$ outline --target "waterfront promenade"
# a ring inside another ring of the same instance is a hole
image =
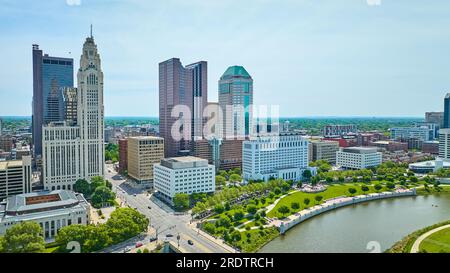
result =
[[[304,210],[300,211],[281,220],[271,220],[270,225],[278,228],[281,234],[283,234],[288,230],[298,224],[304,221],[322,213],[346,206],[369,201],[390,198],[406,196],[416,196],[416,189],[397,189],[397,190],[390,192],[373,193],[365,195],[361,195],[352,197],[339,197],[327,200],[323,203]]]

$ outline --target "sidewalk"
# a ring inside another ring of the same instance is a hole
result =
[[[420,245],[426,238],[435,233],[444,229],[450,228],[450,223],[449,225],[445,225],[434,229],[427,232],[418,237],[414,243],[412,247],[410,252],[413,253],[418,253],[420,249]]]
[[[195,222],[191,224],[188,224],[189,227],[196,232],[200,236],[202,236],[211,241],[222,247],[225,250],[231,253],[237,253],[238,251],[232,247],[226,244],[222,239],[216,238],[201,230],[196,227],[196,223]]]

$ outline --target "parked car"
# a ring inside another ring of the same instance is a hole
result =
[[[150,242],[153,242],[157,240],[157,238],[156,237],[152,237],[151,239],[150,237]]]
[[[143,243],[141,242],[137,242],[135,246],[137,248],[143,246]]]
[[[166,237],[173,237],[173,235],[171,234],[166,234]]]
[[[188,240],[188,244],[190,245],[194,245],[193,241],[192,240]]]

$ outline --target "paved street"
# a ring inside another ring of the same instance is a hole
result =
[[[191,218],[190,214],[177,214],[168,206],[155,197],[144,191],[133,188],[126,183],[122,176],[118,175],[115,171],[112,165],[107,165],[106,168],[105,178],[112,182],[114,191],[121,200],[127,205],[136,209],[150,219],[150,223],[152,227],[153,232],[140,240],[146,242],[152,237],[156,237],[156,229],[158,232],[158,239],[162,241],[166,239],[170,240],[177,245],[177,236],[180,235],[180,247],[185,251],[191,253],[225,253],[234,251],[230,247],[222,245],[219,240],[214,240],[207,235],[195,229],[194,225],[190,225]],[[114,248],[111,252],[123,252],[127,246],[133,248],[137,240],[132,240]],[[193,245],[188,244],[188,240],[192,241]],[[173,237],[166,237],[169,233]]]

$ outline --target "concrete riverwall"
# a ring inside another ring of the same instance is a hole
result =
[[[344,197],[332,199],[325,201],[322,205],[317,205],[308,209],[303,210],[295,214],[290,216],[286,219],[279,222],[277,226],[281,234],[283,234],[288,230],[298,224],[304,221],[322,213],[336,209],[342,207],[364,202],[375,200],[383,199],[406,196],[416,196],[416,190],[412,189],[406,190],[402,189],[391,192],[374,193],[366,195],[362,195],[353,197]]]

